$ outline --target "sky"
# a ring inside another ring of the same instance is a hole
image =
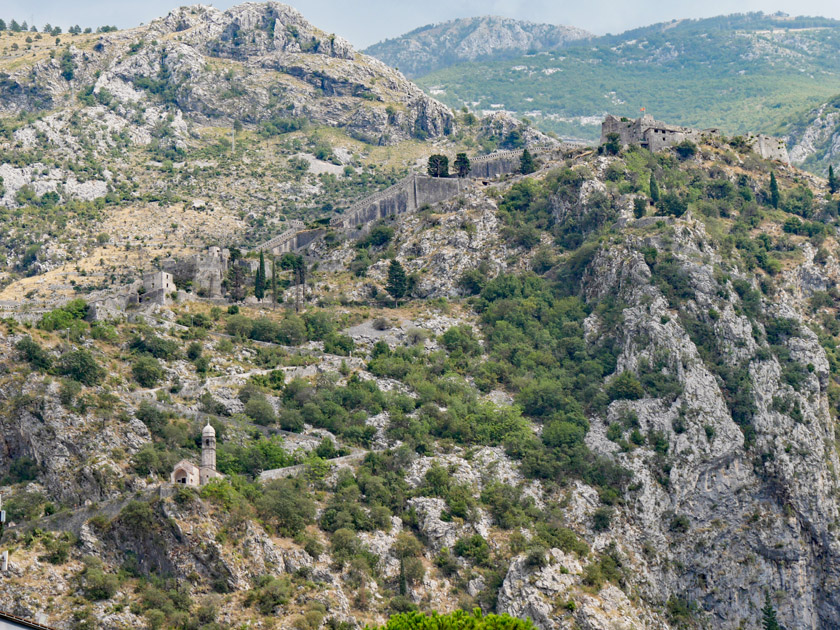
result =
[[[286,0],[318,28],[344,37],[360,49],[383,39],[394,37],[424,25],[461,17],[496,15],[539,22],[577,26],[598,34],[617,33],[637,27],[678,18],[698,18],[738,12],[759,11],[770,13],[781,11],[794,15],[817,15],[840,19],[840,2],[836,0],[669,0],[588,0],[584,2],[564,0],[425,0],[419,3],[402,0]],[[24,20],[42,27],[46,22],[66,28],[75,24],[94,27],[108,24],[126,28],[148,22],[189,1],[164,0],[0,0],[0,18]],[[223,10],[237,4],[237,0],[202,1]]]

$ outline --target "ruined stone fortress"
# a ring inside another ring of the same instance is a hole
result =
[[[714,128],[702,130],[672,125],[656,120],[651,115],[647,114],[635,120],[608,114],[602,124],[601,144],[608,143],[612,134],[616,134],[622,147],[635,144],[654,152],[663,150],[687,140],[697,143],[720,134],[718,129]],[[766,159],[789,163],[789,157],[783,140],[760,134],[749,134],[744,139],[754,152]]]

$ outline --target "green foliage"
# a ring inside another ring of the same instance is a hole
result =
[[[777,180],[776,181],[775,173],[771,171],[770,184],[770,202],[773,208],[779,208],[780,197],[780,193]]]
[[[696,144],[690,140],[686,140],[674,146],[674,149],[678,156],[683,160],[689,159],[693,157],[697,154],[698,148]]]
[[[363,248],[370,247],[381,247],[389,243],[393,239],[394,233],[394,228],[380,224],[373,226],[365,238],[360,240],[357,244],[357,247]]]
[[[427,171],[428,175],[432,177],[449,177],[449,161],[447,156],[440,154],[433,154],[428,158]]]
[[[537,167],[534,159],[531,153],[525,148],[520,158],[520,163],[519,172],[522,174],[527,175],[532,173],[536,171]]]
[[[784,627],[778,622],[775,610],[770,599],[769,595],[765,595],[765,604],[762,610],[762,626],[763,630],[784,630]]]
[[[257,499],[256,504],[257,509],[261,516],[276,526],[281,533],[288,536],[293,536],[302,531],[305,526],[314,522],[315,510],[315,505],[302,486],[302,481],[295,479],[280,479],[271,481],[266,484],[263,495]]]
[[[259,264],[256,272],[254,290],[255,297],[259,300],[263,299],[265,295],[266,283],[266,278],[264,254],[263,250],[260,250]]]
[[[142,387],[149,388],[156,386],[159,381],[164,377],[164,371],[157,359],[152,356],[147,355],[143,355],[134,360],[132,367],[132,374],[134,378]]]
[[[180,344],[172,340],[165,339],[156,335],[150,331],[145,334],[133,336],[129,343],[129,347],[134,351],[138,353],[145,353],[157,359],[168,360],[173,360],[180,357]]]
[[[507,615],[497,615],[491,614],[484,616],[478,608],[472,613],[460,610],[444,615],[433,613],[430,616],[416,611],[402,613],[391,617],[385,625],[377,627],[366,626],[365,630],[534,630],[534,626],[530,620],[523,620],[514,618]]]
[[[89,556],[85,558],[85,567],[81,574],[81,578],[83,591],[86,598],[91,601],[98,601],[110,599],[115,595],[119,587],[119,583],[118,579],[115,575],[104,573],[101,561],[93,557]]]
[[[253,589],[249,590],[245,600],[246,605],[252,605],[256,607],[262,615],[271,615],[275,613],[275,609],[288,603],[293,594],[293,588],[289,578],[285,576],[278,578],[269,575],[265,575],[257,579]]]
[[[23,521],[31,521],[36,519],[43,515],[46,498],[42,493],[38,492],[25,491],[23,492],[18,492],[8,498],[4,497],[3,506],[7,513],[7,518],[8,522],[12,522],[19,523]]]
[[[476,356],[481,354],[481,346],[471,326],[467,324],[456,326],[450,328],[442,335],[440,340],[444,347],[452,354],[457,354],[469,356]]]
[[[464,178],[468,176],[471,170],[471,165],[466,153],[457,153],[454,163],[455,172],[459,178]]]
[[[59,358],[58,370],[60,374],[67,376],[85,385],[92,386],[99,384],[106,377],[106,371],[96,360],[89,350],[83,348],[66,352]]]
[[[61,75],[66,81],[71,81],[74,77],[76,67],[77,66],[69,47],[64,49],[59,58],[59,67]]]
[[[28,362],[34,368],[43,371],[48,371],[52,365],[52,356],[29,336],[25,336],[16,343],[15,347],[21,359]]]
[[[624,371],[611,381],[607,389],[607,394],[610,401],[619,400],[638,400],[644,396],[644,390],[641,384],[635,376],[630,371]]]
[[[456,555],[468,558],[472,560],[479,565],[487,565],[490,560],[490,548],[486,540],[479,534],[475,534],[469,537],[458,539],[452,550]]]
[[[268,425],[273,424],[276,420],[276,414],[274,408],[268,400],[259,393],[250,397],[245,406],[245,414],[249,417],[256,423],[262,425]]]
[[[50,331],[63,330],[68,328],[76,321],[84,320],[88,311],[88,305],[84,300],[76,299],[69,302],[63,306],[45,314],[39,322],[38,327],[44,330]]]
[[[404,269],[397,259],[393,259],[389,265],[386,289],[393,298],[397,302],[406,295],[407,289],[407,279]]]
[[[653,171],[650,173],[649,185],[650,199],[654,204],[658,204],[661,196],[657,180]]]

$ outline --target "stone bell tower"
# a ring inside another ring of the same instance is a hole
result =
[[[216,472],[216,434],[215,430],[208,421],[202,432],[202,447],[200,469],[200,485],[205,485],[209,480],[219,476]]]

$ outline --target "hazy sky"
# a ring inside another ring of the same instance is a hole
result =
[[[668,0],[588,0],[584,2],[565,0],[427,0],[420,2],[407,2],[403,0],[291,0],[287,3],[296,7],[319,28],[344,36],[360,49],[384,38],[397,36],[416,27],[453,18],[492,14],[540,22],[574,25],[599,34],[620,32],[632,28],[675,18],[704,17],[736,12],[761,11],[772,13],[780,10],[795,15],[819,15],[840,19],[840,2],[836,0]],[[134,26],[166,14],[174,7],[189,3],[175,0],[0,0],[0,18],[32,21],[40,27],[47,22],[65,27],[75,24],[83,26],[115,25],[122,28]],[[210,3],[205,3],[224,9],[237,4],[237,0],[220,0]]]

